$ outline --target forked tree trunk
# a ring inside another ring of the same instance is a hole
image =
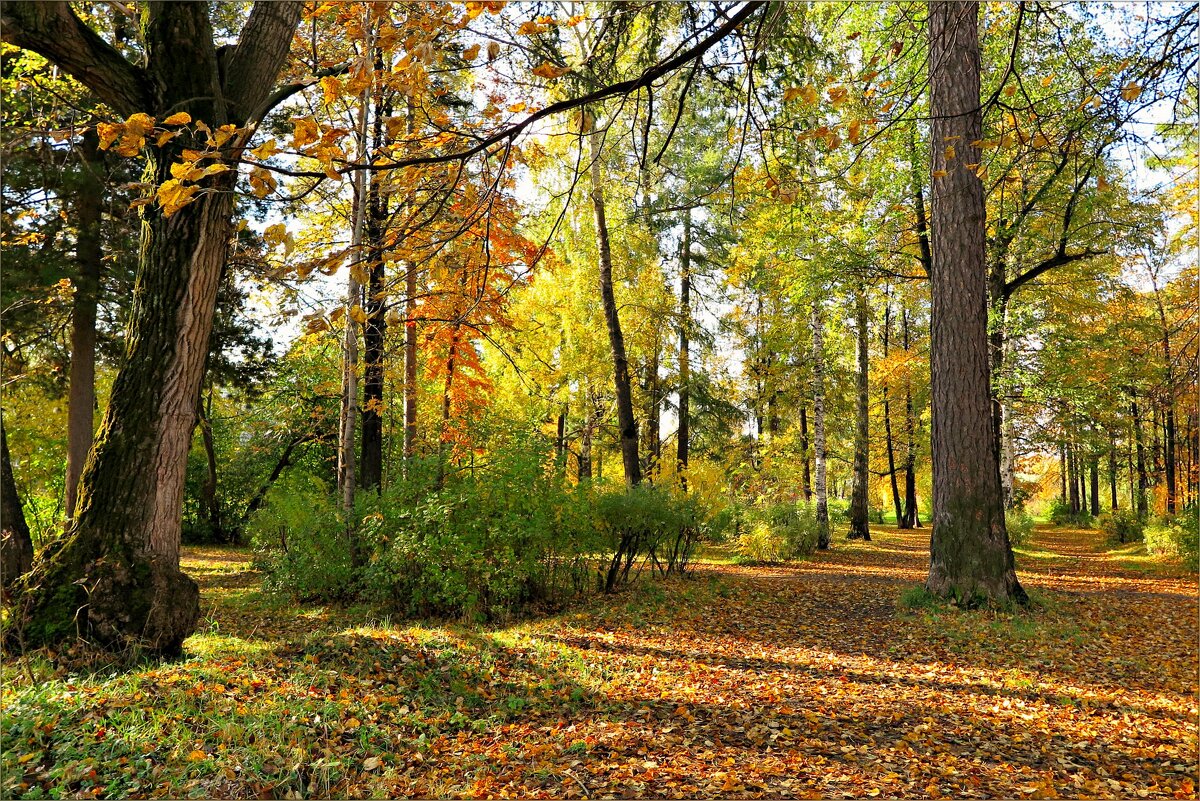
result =
[[[969,165],[982,162],[977,143],[982,137],[978,3],[938,0],[929,3],[932,202],[931,228],[932,274],[931,378],[933,403],[932,438],[934,491],[930,570],[926,585],[932,594],[964,603],[1026,601],[1027,596],[1018,581],[1005,523],[991,403],[985,252],[985,212],[983,184]]]
[[[611,251],[603,189],[601,137],[590,114],[585,114],[583,134],[588,139],[590,150],[591,198],[594,210],[599,266],[599,284],[602,303],[609,338],[614,374],[614,386],[618,420],[619,438],[626,483],[630,487],[639,485],[642,478],[639,457],[639,444],[638,427],[634,414],[628,360],[614,290]]]
[[[811,314],[812,341],[814,429],[814,439],[816,514],[818,533],[817,548],[823,550],[829,549],[831,542],[828,509],[825,420],[825,395],[824,376],[825,362],[823,342],[823,319],[819,300],[814,302]]]
[[[81,159],[79,184],[76,193],[75,211],[77,227],[75,293],[73,298],[68,413],[68,441],[65,482],[65,513],[68,520],[73,516],[76,506],[79,479],[93,440],[94,412],[96,404],[95,376],[96,321],[100,278],[102,272],[101,219],[104,197],[104,161],[98,147],[98,138],[93,130],[84,135],[80,149]]]
[[[33,563],[34,553],[30,530],[25,519],[19,494],[16,486],[3,423],[0,419],[0,527],[0,588],[6,590],[17,579],[29,571]]]
[[[177,652],[199,617],[197,584],[179,570],[180,532],[185,471],[220,279],[231,235],[235,170],[205,178],[195,199],[168,218],[156,204],[143,207],[142,240],[126,338],[126,351],[97,440],[82,473],[76,513],[65,535],[46,549],[18,587],[8,629],[11,640],[33,646],[77,637],[120,649],[136,640],[154,652]],[[132,65],[84,25],[66,3],[9,3],[3,7],[3,39],[36,51],[85,84],[122,116],[144,111],[159,119],[183,110],[215,129],[226,122],[242,123],[260,116],[287,54],[302,9],[299,3],[255,4],[238,41],[219,62],[206,3],[148,3],[142,14],[145,67]],[[203,146],[185,133],[161,145],[148,146],[148,179],[159,185],[171,178],[170,165],[181,160],[183,148]],[[236,159],[247,140],[239,134],[226,143],[226,156]]]
[[[855,290],[855,316],[857,347],[856,398],[856,420],[853,485],[851,494],[849,539],[870,540],[869,518],[869,338],[867,301],[865,288],[860,286]]]

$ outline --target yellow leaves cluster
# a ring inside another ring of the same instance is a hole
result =
[[[818,101],[819,95],[815,88],[811,84],[798,87],[790,87],[784,91],[783,99],[785,103],[798,99],[802,99],[806,103],[812,105]]]
[[[572,70],[568,67],[555,65],[547,61],[544,61],[532,70],[533,75],[549,80],[559,78]]]

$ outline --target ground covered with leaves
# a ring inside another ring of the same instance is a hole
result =
[[[206,621],[181,660],[99,672],[70,672],[76,655],[35,656],[5,664],[1,797],[648,797],[1197,797],[1197,587],[1194,575],[1128,549],[1106,552],[1094,531],[1041,527],[1018,557],[1019,575],[1037,602],[1034,611],[961,611],[931,602],[917,590],[927,564],[928,533],[876,528],[873,543],[836,543],[833,551],[793,565],[764,568],[704,563],[691,579],[665,583],[644,579],[633,589],[548,618],[502,627],[431,626],[370,619],[368,610],[305,607],[264,595],[243,551],[191,549],[183,566],[202,583]]]

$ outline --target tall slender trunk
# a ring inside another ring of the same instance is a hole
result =
[[[590,150],[591,198],[594,210],[599,264],[599,286],[606,324],[608,330],[614,375],[614,386],[618,420],[619,437],[627,486],[637,486],[641,481],[638,428],[634,414],[628,360],[615,297],[610,244],[603,189],[601,134],[595,127],[594,118],[585,113],[583,133],[588,139]]]
[[[1089,461],[1090,493],[1090,513],[1094,516],[1098,516],[1100,512],[1099,481],[1099,459],[1094,454]]]
[[[813,302],[811,314],[813,380],[814,433],[814,452],[816,471],[815,487],[816,499],[816,515],[818,530],[818,538],[817,547],[822,550],[829,549],[831,542],[828,508],[825,418],[825,393],[824,378],[825,362],[823,336],[823,318],[819,300]]]
[[[676,459],[681,489],[687,493],[687,477],[690,441],[690,332],[692,323],[690,295],[691,291],[691,238],[692,230],[691,209],[684,211],[682,244],[680,254],[680,291],[679,300],[680,308],[678,369],[679,373],[677,449]]]
[[[34,551],[30,530],[24,516],[20,497],[15,482],[3,421],[0,419],[0,588],[7,590],[18,578],[28,572],[33,565]]]
[[[898,526],[902,519],[903,515],[901,499],[898,486],[894,444],[890,416],[890,400],[889,395],[890,375],[885,374],[882,384],[883,416],[884,420],[886,453],[888,461],[889,477],[895,516]],[[885,301],[884,322],[882,335],[883,355],[886,364],[888,360],[890,340],[892,313],[890,293]]]
[[[1059,441],[1059,461],[1060,483],[1060,493],[1059,498],[1061,503],[1065,505],[1068,499],[1067,486],[1067,474],[1068,476],[1066,446],[1064,442]]]
[[[1110,438],[1108,456],[1108,466],[1110,497],[1110,507],[1114,511],[1118,510],[1118,476],[1116,439],[1114,434],[1110,433]]]
[[[1131,390],[1131,403],[1130,407],[1133,430],[1133,437],[1136,449],[1137,477],[1136,504],[1136,512],[1139,518],[1145,520],[1148,514],[1148,477],[1142,421],[1136,393]]]
[[[1068,481],[1069,485],[1069,499],[1070,509],[1073,514],[1078,514],[1081,508],[1079,492],[1079,487],[1077,465],[1074,442],[1070,442],[1067,448]]]
[[[898,526],[903,529],[912,529],[921,527],[917,503],[916,488],[916,418],[913,402],[911,372],[906,370],[905,385],[905,428],[906,444],[905,467],[905,498],[904,515]],[[907,353],[911,350],[909,334],[909,319],[907,309],[902,308],[901,315],[902,346]]]
[[[854,468],[850,513],[850,527],[848,538],[870,540],[869,519],[869,348],[868,306],[865,287],[860,286],[856,289],[854,298],[857,347],[857,363],[856,386],[857,390]]]
[[[211,420],[212,390],[210,386],[208,393],[207,403],[198,406],[198,421],[201,432],[202,444],[206,459],[206,473],[199,497],[201,515],[205,520],[211,537],[219,541],[224,540],[226,535],[223,529],[220,507],[218,500],[218,475],[217,458]]]
[[[100,277],[102,273],[101,216],[104,198],[104,162],[94,130],[89,130],[83,137],[80,149],[82,161],[75,198],[75,215],[77,228],[75,290],[73,299],[70,360],[66,473],[65,480],[65,512],[68,519],[74,516],[78,494],[78,484],[93,438],[94,414],[96,404],[95,373],[96,324]]]
[[[977,142],[982,138],[978,4],[938,0],[929,3],[931,154],[933,181],[931,232],[933,265],[932,285],[931,368],[933,408],[932,430],[934,494],[930,568],[926,586],[932,594],[970,604],[982,599],[993,602],[1028,600],[1018,581],[1006,527],[992,419],[987,306],[984,186],[973,170],[963,165],[982,162]],[[957,156],[951,160],[948,141],[956,146]]]
[[[653,336],[650,354],[646,362],[644,380],[645,399],[646,403],[645,450],[643,474],[652,480],[657,472],[661,453],[660,415],[661,409],[661,385],[659,375],[659,368],[661,341],[657,331]]]
[[[449,346],[446,362],[446,375],[443,387],[441,407],[441,426],[438,450],[438,463],[436,479],[436,486],[439,490],[444,484],[446,470],[450,447],[449,432],[452,409],[452,391],[458,353],[460,327],[455,325]]]
[[[811,458],[806,404],[801,403],[799,412],[800,432],[800,448],[802,460],[801,489],[803,499],[807,503],[812,502]]]
[[[556,419],[555,454],[555,461],[556,467],[560,474],[565,474],[566,464],[566,431],[568,412],[568,404],[564,403]]]
[[[361,457],[359,484],[365,490],[381,491],[383,476],[383,413],[385,405],[385,345],[387,325],[387,297],[384,254],[388,201],[381,191],[382,174],[371,173],[365,218],[368,282],[365,303],[363,404],[361,414]],[[373,97],[372,152],[379,153],[387,145],[384,119],[391,116],[390,102],[384,102],[382,82],[377,82]],[[376,48],[375,70],[382,73],[384,66],[381,49]]]

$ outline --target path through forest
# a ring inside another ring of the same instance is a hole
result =
[[[1197,595],[1195,581],[1132,553],[1102,553],[1097,532],[1042,527],[1018,557],[1020,577],[1041,607],[1036,613],[966,612],[924,604],[913,591],[926,570],[928,533],[877,528],[874,543],[835,543],[835,550],[787,567],[704,564],[691,581],[647,582],[615,599],[602,597],[560,615],[501,628],[407,626],[380,621],[363,627],[363,610],[301,607],[262,596],[242,552],[194,548],[184,566],[202,580],[207,626],[187,643],[188,659],[130,673],[5,686],[5,766],[30,791],[58,787],[69,794],[271,797],[437,796],[1040,797],[1196,797]]]

